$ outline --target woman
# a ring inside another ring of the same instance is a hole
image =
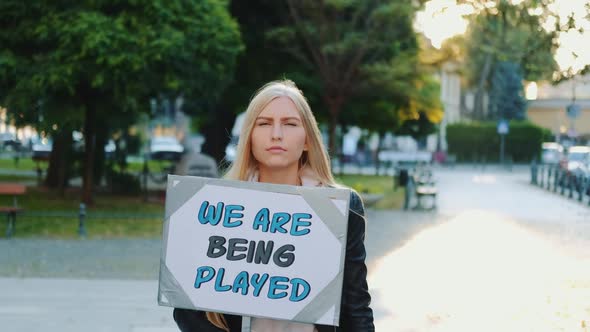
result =
[[[321,135],[315,119],[304,96],[291,80],[269,82],[256,93],[247,109],[234,163],[227,173],[226,178],[230,179],[302,186],[337,186],[331,173],[329,161],[321,140]],[[359,195],[352,191],[348,224],[348,233],[342,294],[340,328],[258,318],[252,318],[251,329],[257,332],[284,331],[300,332],[347,331],[374,331],[372,310],[369,306],[370,297],[366,280],[365,252],[364,241],[365,231],[364,208]],[[241,316],[198,311],[176,308],[174,312],[174,319],[182,331],[227,331],[232,332],[241,330]]]

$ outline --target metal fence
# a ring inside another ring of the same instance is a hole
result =
[[[531,184],[536,185],[547,190],[567,197],[572,199],[576,199],[581,202],[590,205],[590,174],[586,174],[583,172],[569,171],[557,165],[539,164],[533,163],[531,166]]]

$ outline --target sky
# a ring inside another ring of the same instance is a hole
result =
[[[571,68],[574,73],[582,69],[586,65],[590,63],[590,21],[584,18],[588,12],[585,6],[590,0],[556,0],[553,8],[559,15],[562,22],[566,22],[567,16],[573,12],[576,20],[580,26],[584,28],[585,32],[580,34],[578,31],[570,31],[566,33],[561,33],[559,37],[560,46],[557,50],[555,55],[556,61],[563,72]],[[456,0],[431,0],[426,4],[425,9],[417,14],[415,26],[417,30],[424,33],[431,41],[434,46],[438,48],[445,39],[465,32],[469,22],[461,16],[472,13],[471,7],[467,5],[457,5]],[[513,0],[514,3],[522,0]],[[572,54],[576,53],[577,57]]]

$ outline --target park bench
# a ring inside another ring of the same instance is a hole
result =
[[[25,194],[26,190],[25,185],[19,184],[4,183],[0,183],[0,195],[11,195],[13,198],[13,202],[12,206],[4,205],[6,206],[0,206],[0,213],[7,215],[7,222],[6,237],[9,238],[13,235],[17,213],[21,212],[24,210],[18,206],[18,202],[17,197]]]
[[[437,186],[431,171],[423,171],[418,173],[413,176],[413,181],[415,190],[415,194],[417,199],[417,209],[423,209],[424,207],[422,203],[424,198],[430,198],[432,201],[431,209],[437,208],[436,207]]]

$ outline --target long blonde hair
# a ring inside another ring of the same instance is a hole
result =
[[[308,145],[308,151],[304,151],[300,159],[300,169],[308,166],[320,182],[324,185],[335,185],[335,181],[331,172],[330,163],[327,152],[322,141],[322,137],[315,118],[307,101],[303,94],[291,80],[281,80],[267,83],[260,89],[256,93],[251,100],[246,112],[239,141],[237,146],[236,157],[232,165],[225,175],[225,178],[229,179],[247,181],[257,168],[257,163],[251,151],[251,142],[250,138],[256,119],[262,110],[273,100],[280,97],[287,97],[295,104],[296,108],[300,114],[305,131]]]
[[[228,179],[247,181],[257,168],[257,163],[251,151],[251,135],[256,119],[262,110],[273,100],[280,97],[287,97],[294,103],[301,117],[308,145],[308,150],[303,152],[299,162],[300,170],[308,166],[323,186],[338,186],[333,177],[327,152],[322,142],[322,137],[315,118],[304,95],[291,80],[281,80],[267,83],[255,93],[248,106],[237,147],[236,158],[224,177]],[[206,317],[215,326],[226,331],[230,330],[222,313],[207,312]]]

